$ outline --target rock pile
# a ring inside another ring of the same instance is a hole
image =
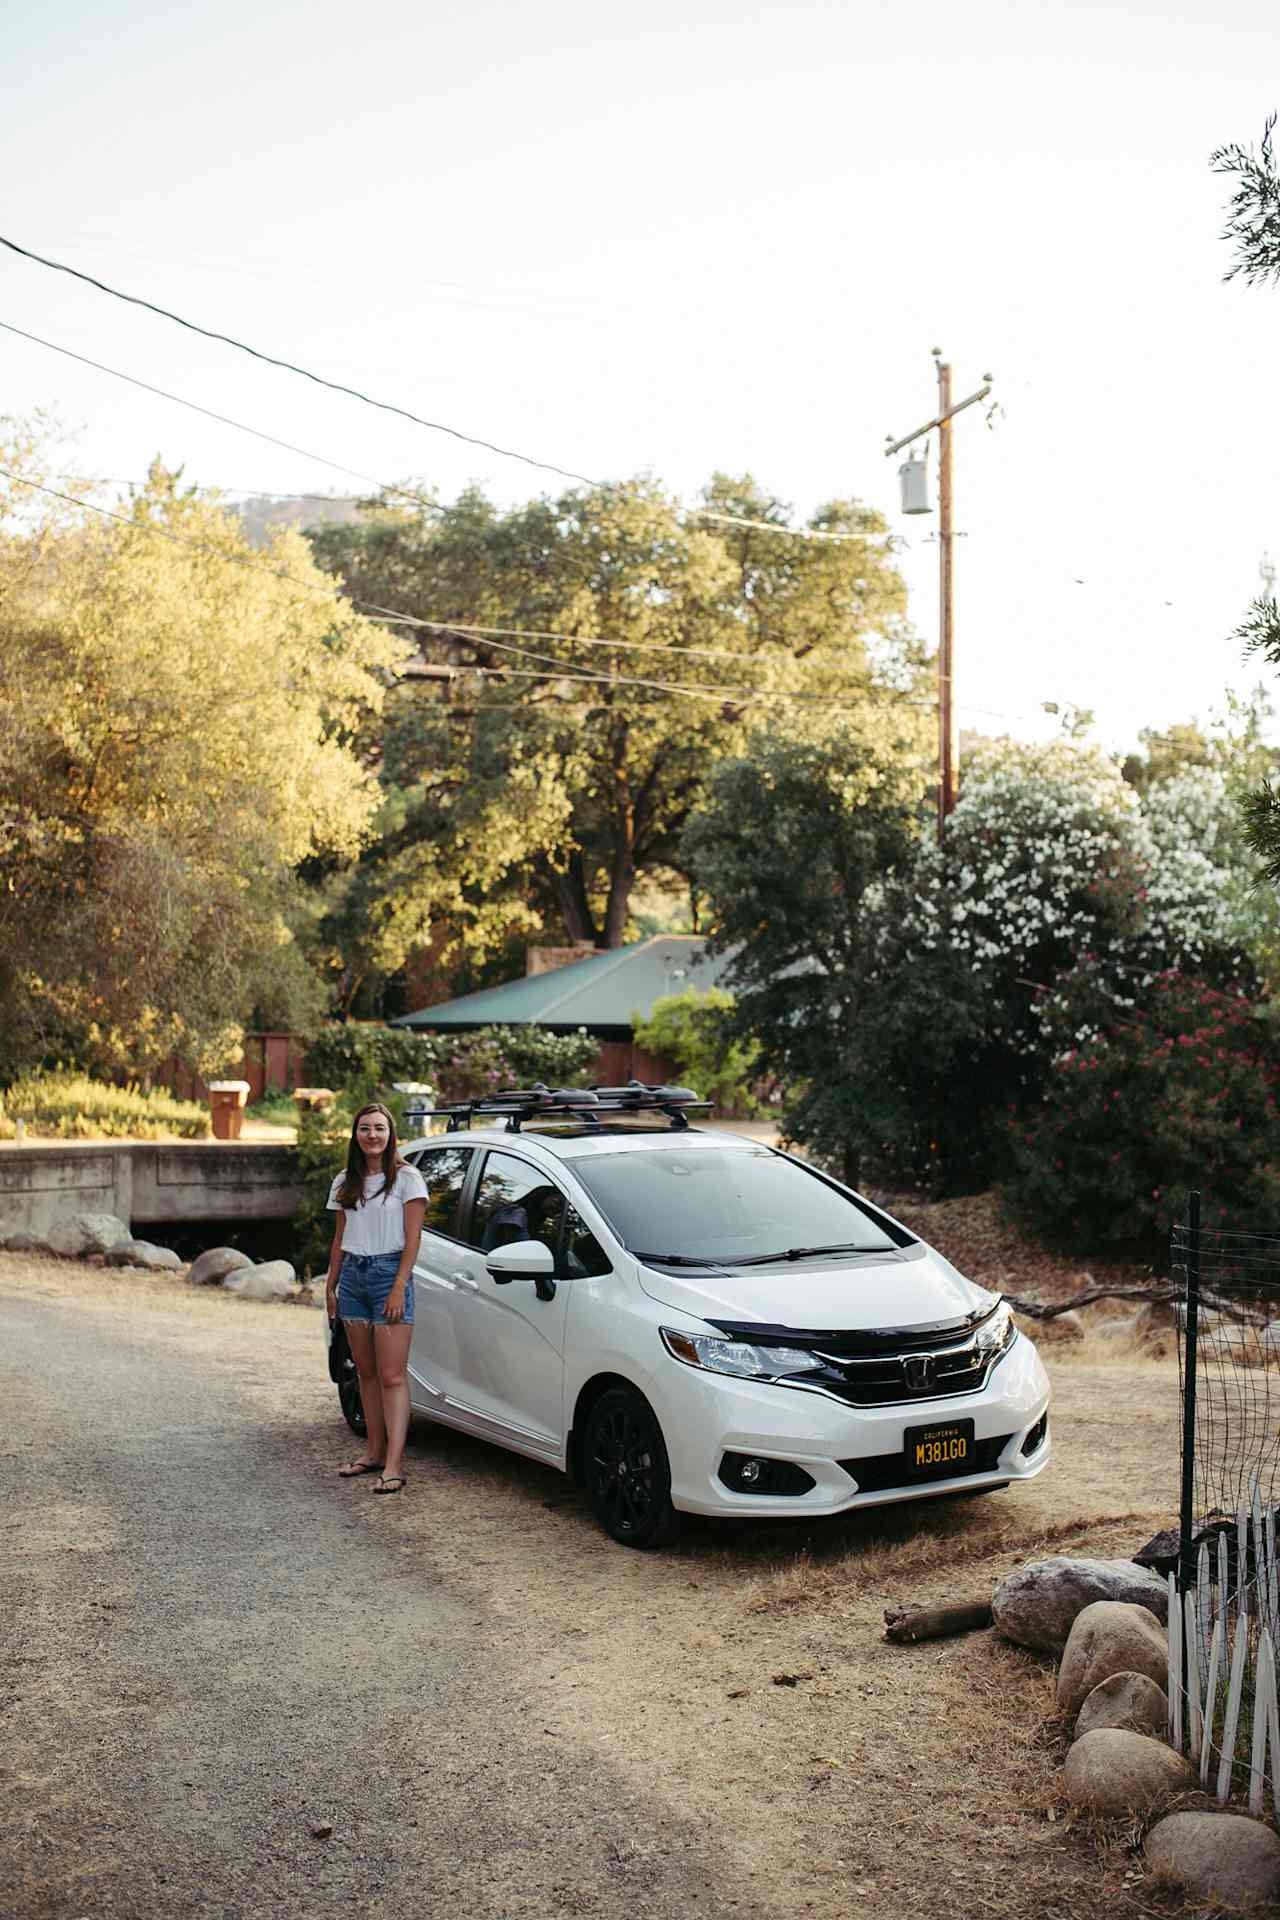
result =
[[[1154,1819],[1145,1841],[1146,1862],[1157,1881],[1225,1912],[1249,1912],[1280,1897],[1280,1836],[1258,1820],[1220,1811],[1166,1811],[1170,1801],[1199,1787],[1196,1771],[1167,1744],[1168,1696],[1167,1586],[1156,1575],[1130,1561],[1073,1560],[1060,1556],[1020,1568],[997,1589],[992,1605],[994,1624],[1019,1644],[1061,1655],[1056,1702],[1075,1733],[1063,1770],[1063,1790],[1073,1805],[1096,1816]]]
[[[41,1254],[81,1260],[90,1265],[150,1272],[181,1272],[186,1264],[174,1250],[133,1237],[126,1222],[112,1215],[84,1213],[70,1217],[44,1237],[22,1232],[0,1235],[0,1251]],[[322,1295],[317,1297],[299,1283],[291,1263],[281,1260],[257,1264],[236,1248],[222,1247],[206,1250],[191,1265],[186,1278],[194,1285],[220,1285],[244,1298],[263,1301],[296,1300],[306,1304],[322,1304]]]

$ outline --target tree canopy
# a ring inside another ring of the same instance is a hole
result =
[[[146,1071],[175,1052],[209,1071],[236,1057],[241,1025],[255,1005],[296,1024],[318,1017],[322,995],[296,950],[292,870],[303,860],[356,854],[378,803],[377,783],[352,746],[364,717],[377,709],[404,643],[352,612],[298,533],[279,533],[263,554],[249,547],[236,520],[157,465],[118,520],[34,519],[19,489],[0,507],[0,1002],[6,1008],[0,1042],[11,1060],[60,1049],[109,1070]]]
[[[1215,151],[1210,161],[1213,170],[1235,180],[1224,236],[1235,252],[1225,278],[1241,277],[1252,287],[1280,284],[1280,178],[1273,143],[1276,115],[1267,120],[1259,148],[1233,142]],[[1280,886],[1280,792],[1272,779],[1263,778],[1244,801],[1244,815],[1249,843],[1261,860],[1267,877],[1274,886]],[[1256,597],[1236,635],[1248,655],[1259,655],[1274,668],[1280,668],[1280,607],[1274,593]]]
[[[557,924],[570,940],[620,945],[638,875],[684,867],[680,836],[715,764],[758,732],[819,739],[839,720],[892,712],[897,731],[927,735],[927,708],[911,706],[921,660],[905,623],[905,591],[877,516],[853,501],[833,502],[812,518],[811,540],[784,534],[785,506],[750,481],[715,478],[702,506],[748,526],[688,513],[652,482],[568,493],[503,512],[474,492],[443,514],[376,503],[357,527],[326,527],[311,535],[322,564],[339,572],[358,606],[391,608],[434,624],[417,630],[426,676],[399,687],[377,730],[385,800],[377,838],[355,867],[331,878],[328,929],[336,949],[355,944],[362,965],[391,971],[446,926],[455,946],[490,952],[515,925]]]

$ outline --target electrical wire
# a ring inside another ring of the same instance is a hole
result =
[[[444,517],[450,511],[417,490],[393,486],[326,456],[304,448],[113,367],[31,333],[0,319],[0,328],[13,334],[147,392],[297,455],[314,461],[362,482],[377,492],[409,499]]]
[[[269,354],[218,330],[207,328],[139,296],[126,293],[81,270],[39,254],[0,234],[0,244],[19,256],[50,269],[69,275],[112,297],[149,311],[201,336],[228,345],[264,363],[295,374],[319,386],[351,397],[379,410],[394,414],[422,427],[499,455],[592,487],[604,484],[586,475],[522,453],[438,421],[427,419],[400,405],[377,399],[359,390],[316,373],[283,358]]]
[[[710,686],[700,683],[668,683],[626,676],[594,673],[523,647],[459,632],[461,637],[503,652],[536,659],[559,669],[554,673],[536,673],[513,668],[459,667],[459,675],[471,672],[521,678],[629,686],[679,695],[745,703],[780,700],[809,700],[840,707],[852,704],[836,695],[812,694],[792,690]],[[208,554],[299,587],[306,593],[331,598],[333,589],[302,580],[285,570],[203,541],[192,541],[165,529],[61,492],[0,467],[0,476],[82,510],[88,510],[128,528],[160,537],[178,546]],[[429,621],[349,595],[349,605],[374,617],[432,631],[453,631],[446,623]]]
[[[282,358],[267,354],[226,334],[204,327],[140,297],[125,293],[76,268],[47,258],[0,234],[0,244],[22,257],[80,280],[113,297],[148,310],[202,336],[227,344],[265,363],[296,374],[315,383],[359,400],[372,407],[399,415],[419,425],[514,460],[603,491],[623,491],[617,486],[495,444],[442,423],[428,420],[397,404],[378,400],[358,390],[314,373]],[[686,510],[691,517],[715,520],[726,524],[748,527],[804,540],[836,542],[865,542],[883,538],[891,543],[894,535],[872,533],[841,533],[823,530],[790,528],[770,522],[747,519],[707,508]],[[8,323],[0,323],[14,333],[108,373],[115,370],[38,337]],[[232,425],[241,425],[192,402],[177,401]],[[134,383],[166,398],[178,399],[136,379]],[[435,512],[447,511],[424,500]],[[423,497],[409,492],[406,497],[419,499]],[[390,492],[405,492],[401,489],[384,489]],[[121,374],[116,377],[129,379],[133,377]],[[283,447],[289,443],[277,441]]]

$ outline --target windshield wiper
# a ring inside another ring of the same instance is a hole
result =
[[[749,1266],[785,1260],[794,1261],[818,1255],[851,1252],[865,1253],[892,1252],[893,1246],[888,1244],[882,1249],[868,1247],[854,1243],[817,1246],[795,1247],[769,1254],[748,1257],[734,1262],[734,1266]]]
[[[724,1260],[695,1258],[671,1253],[644,1252],[630,1249],[634,1258],[638,1260],[680,1267],[722,1267],[728,1264]]]

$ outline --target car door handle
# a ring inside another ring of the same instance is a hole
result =
[[[451,1282],[461,1288],[475,1292],[479,1290],[479,1283],[471,1274],[464,1270],[457,1270],[449,1276]]]

